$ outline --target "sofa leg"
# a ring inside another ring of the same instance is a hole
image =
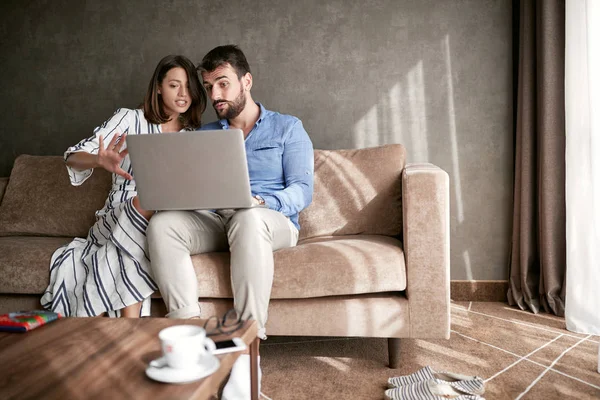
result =
[[[389,367],[393,369],[400,367],[400,361],[401,345],[400,347],[401,339],[399,338],[388,338],[388,347],[389,363]]]

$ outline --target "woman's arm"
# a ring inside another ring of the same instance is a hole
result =
[[[84,152],[73,153],[68,156],[66,163],[69,167],[81,171],[101,167],[108,171],[121,176],[128,180],[132,180],[134,178],[120,167],[122,160],[128,153],[127,149],[120,151],[125,141],[126,134],[120,135],[114,135],[107,147],[104,146],[103,137],[99,135],[99,145],[97,154],[92,154]]]
[[[68,148],[64,155],[65,162],[69,173],[71,184],[75,186],[79,186],[90,177],[94,169],[100,167],[124,177],[131,181],[132,177],[120,168],[120,164],[116,166],[106,166],[100,156],[101,150],[113,151],[118,140],[120,144],[119,150],[124,142],[125,136],[121,136],[120,133],[127,133],[134,122],[135,112],[132,110],[121,108],[116,110],[112,117],[99,126],[94,129],[94,134],[90,137],[82,140],[75,145]],[[118,162],[121,162],[127,154],[126,152],[119,153],[117,150]],[[108,148],[103,147],[105,142],[109,142]],[[102,146],[99,144],[102,140]]]
[[[83,152],[78,152],[69,154],[65,164],[72,168],[81,171],[89,169],[93,169],[99,167],[98,160],[97,161],[98,156],[96,154],[92,154]]]

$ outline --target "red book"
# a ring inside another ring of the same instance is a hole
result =
[[[61,314],[49,311],[41,310],[30,311],[16,312],[0,315],[0,331],[19,332],[25,332],[63,317]]]

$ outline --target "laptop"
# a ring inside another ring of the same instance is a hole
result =
[[[240,129],[189,131],[171,133],[131,135],[126,137],[126,145],[128,149],[141,207],[147,210],[185,210],[239,208],[250,208],[254,206],[250,186],[243,133]]]

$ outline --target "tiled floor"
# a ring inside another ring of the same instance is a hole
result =
[[[565,328],[564,319],[547,314],[536,315],[502,303],[484,303],[454,302],[452,306],[452,331],[450,340],[404,340],[402,344],[402,366],[394,370],[387,367],[387,339],[295,337],[271,337],[261,345],[262,385],[263,398],[276,400],[297,399],[382,399],[388,377],[409,374],[426,365],[430,365],[434,370],[447,371],[480,376],[486,380],[485,399],[600,399],[600,375],[597,371],[600,337],[569,332]]]

